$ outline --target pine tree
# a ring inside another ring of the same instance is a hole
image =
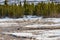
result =
[[[7,5],[8,5],[8,2],[7,4],[8,0],[5,0],[4,4]]]

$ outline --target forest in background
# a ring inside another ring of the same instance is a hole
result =
[[[49,3],[51,2],[46,3],[42,2],[35,5],[33,4],[35,3],[32,3],[30,4],[25,1],[24,2],[23,7],[20,1],[20,3],[17,7],[17,4],[12,5],[14,4],[10,5],[9,5],[5,0],[4,5],[0,5],[0,18],[8,17],[11,18],[19,18],[24,16],[25,15],[33,15],[46,17],[60,17],[60,4],[57,4],[53,2]]]

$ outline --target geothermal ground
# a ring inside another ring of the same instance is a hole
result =
[[[0,19],[0,40],[60,40],[60,18],[43,18],[40,17],[36,18],[26,18],[12,19]]]

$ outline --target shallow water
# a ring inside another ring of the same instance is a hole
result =
[[[26,34],[28,34],[27,37],[32,37],[35,38],[35,40],[60,40],[60,29],[56,29],[56,28],[60,28],[60,18],[30,18],[30,19],[23,19],[23,18],[19,18],[19,19],[0,19],[0,27],[2,27],[3,30],[2,32],[2,34],[11,34],[11,37],[12,35],[15,35],[15,36],[25,36],[26,37]],[[21,29],[20,27],[23,27],[23,29],[26,28],[27,29],[27,28],[51,28],[47,30],[44,29],[43,30],[42,29],[40,30],[40,29],[39,30],[35,30],[35,29],[34,30],[32,29],[31,30],[22,30],[22,31],[18,30],[18,33],[16,29],[19,28]],[[8,30],[12,30],[12,32],[7,32]],[[50,29],[55,28],[55,29],[51,30]],[[6,32],[3,32],[3,31],[6,31]],[[25,32],[25,35],[24,35]],[[13,29],[13,30],[12,30]],[[14,31],[15,30],[15,31]],[[13,31],[14,31],[14,32]]]
[[[24,32],[23,31],[21,32],[16,32],[12,33],[11,31],[11,33],[5,32],[2,33],[6,34],[11,34],[13,37],[13,35],[23,37],[31,37],[36,39],[37,40],[37,39],[40,40],[55,40],[60,39],[60,29],[55,29],[57,30],[28,30]]]

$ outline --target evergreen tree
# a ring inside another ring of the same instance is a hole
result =
[[[7,4],[8,0],[5,0],[4,4],[7,5],[8,5],[8,2]]]

